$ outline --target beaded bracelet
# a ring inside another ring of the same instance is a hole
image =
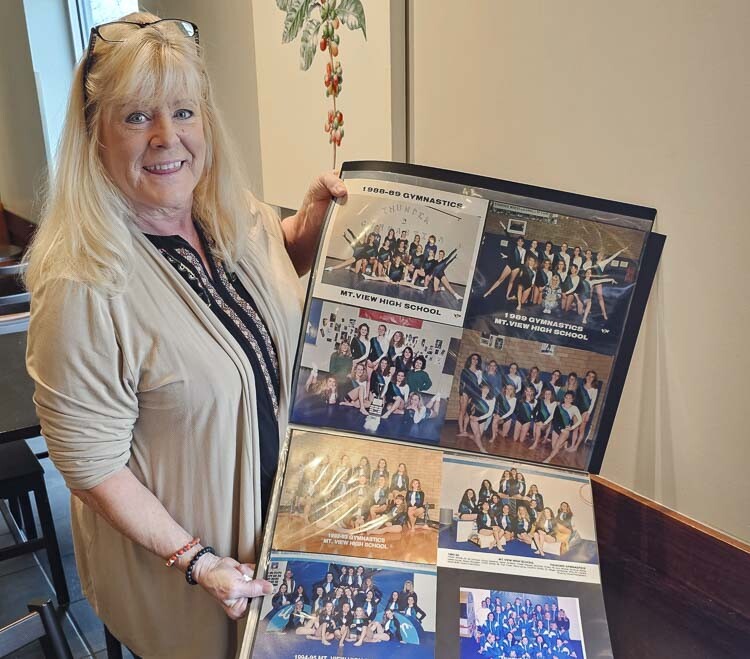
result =
[[[195,537],[189,542],[185,545],[179,549],[167,560],[166,565],[168,568],[175,564],[180,557],[200,542],[200,538]]]
[[[188,584],[193,585],[198,585],[198,582],[194,580],[193,576],[192,576],[194,568],[198,560],[205,554],[209,553],[215,555],[215,551],[212,547],[208,546],[203,548],[195,554],[191,560],[186,570],[185,577]]]

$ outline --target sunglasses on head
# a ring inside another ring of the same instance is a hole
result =
[[[167,27],[174,27],[187,38],[193,39],[199,45],[199,35],[198,26],[192,22],[181,19],[168,18],[148,22],[126,21],[114,21],[91,27],[88,49],[84,63],[83,80],[84,108],[88,100],[86,86],[88,74],[92,64],[95,45],[97,38],[109,43],[120,43],[126,40],[129,33],[143,28],[161,24]]]

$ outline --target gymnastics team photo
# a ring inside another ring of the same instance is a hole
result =
[[[357,308],[313,298],[310,304],[305,341],[300,360],[291,417],[293,422],[320,428],[331,428],[368,435],[438,444],[451,393],[456,352],[461,336],[461,329],[451,325],[433,323],[392,313]]]
[[[409,566],[391,562],[353,560],[329,555],[309,556],[271,552],[267,577],[274,587],[274,592],[264,598],[258,632],[252,654],[253,658],[272,659],[294,659],[300,657],[350,657],[360,659],[379,659],[392,656],[408,659],[430,659],[434,658],[436,609],[436,573],[434,567]]]
[[[491,336],[475,331],[465,330],[456,359],[457,365],[440,441],[440,446],[586,470],[596,440],[598,423],[605,400],[613,357],[564,346],[545,345],[515,337]]]
[[[586,659],[580,611],[578,600],[572,597],[560,597],[552,595],[480,589],[460,588],[460,659]]]
[[[451,557],[457,550],[466,557],[493,557],[492,561],[470,566],[479,569],[501,569],[504,557],[522,557],[537,560],[599,564],[590,484],[587,477],[531,465],[508,463],[498,465],[496,460],[463,457],[456,454],[445,454],[443,460],[443,481],[441,507],[441,519],[448,525],[441,527],[439,542],[441,565],[451,566]],[[468,567],[462,563],[453,567]]]
[[[498,320],[534,319],[536,330],[508,325],[508,333],[538,341],[547,341],[611,354],[617,345],[637,277],[645,236],[643,232],[604,222],[597,222],[521,208],[493,202],[488,213],[470,296],[467,326],[482,331],[495,331]]]
[[[279,550],[337,554],[357,557],[432,564],[436,563],[442,463],[442,453],[394,443],[365,440],[295,430],[291,440],[286,472],[274,534],[273,547]]]
[[[336,204],[327,225],[315,274],[314,295],[334,301],[348,302],[386,311],[461,325],[463,318],[488,201],[405,185],[391,184],[401,194],[411,193],[411,199],[425,199],[427,203],[361,192],[362,186],[353,181],[349,184],[350,194],[344,204]]]

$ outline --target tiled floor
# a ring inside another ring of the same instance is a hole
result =
[[[45,470],[45,479],[53,515],[71,600],[63,622],[63,629],[76,659],[91,658],[106,659],[103,625],[83,596],[75,564],[70,526],[69,493],[60,474],[54,467],[49,459],[42,459],[42,464]],[[35,554],[29,554],[0,562],[0,627],[26,614],[28,602],[35,598],[50,597],[56,605],[46,552],[42,551]],[[16,659],[44,659],[39,643],[33,643],[10,656]],[[13,537],[4,519],[0,515],[0,546],[6,546],[13,543]],[[44,450],[43,439],[28,441],[34,451]],[[129,659],[131,655],[124,650],[123,655]]]

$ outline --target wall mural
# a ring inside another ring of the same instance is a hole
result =
[[[339,55],[341,37],[340,32],[343,25],[352,30],[361,29],[366,40],[366,22],[364,10],[361,0],[276,0],[277,7],[285,13],[282,40],[284,44],[291,43],[300,35],[300,68],[305,71],[310,69],[318,49],[329,57],[325,67],[324,83],[326,90],[326,97],[331,99],[331,106],[328,110],[324,130],[332,147],[333,167],[336,168],[337,152],[345,133],[344,128],[344,116],[337,102],[343,88],[343,68]]]

